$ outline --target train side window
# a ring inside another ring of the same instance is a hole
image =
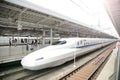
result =
[[[86,41],[86,46],[88,44]]]
[[[80,44],[82,44],[82,41],[80,41]]]
[[[79,42],[77,42],[78,47],[79,46]]]
[[[84,45],[85,47],[86,43],[84,40]]]

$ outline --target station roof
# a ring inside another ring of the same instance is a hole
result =
[[[22,25],[22,28],[25,29],[42,28],[52,28],[60,31],[73,32],[80,32],[78,33],[89,35],[109,38],[113,38],[113,36],[111,36],[105,33],[103,33],[87,27],[87,25],[85,25],[69,18],[65,16],[63,16],[49,10],[37,6],[27,2],[24,2],[24,0],[7,0],[3,1],[0,1],[0,26],[5,27],[16,28],[19,26],[17,25]]]
[[[106,5],[105,3],[106,9],[112,21],[115,28],[119,35],[120,37],[120,0],[106,0]]]

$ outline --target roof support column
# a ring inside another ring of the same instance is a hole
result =
[[[79,33],[77,31],[77,37],[79,37]]]
[[[45,34],[46,36],[45,31],[43,28],[43,32],[42,41],[42,45],[45,45]]]
[[[50,45],[52,45],[53,39],[53,29],[51,27],[50,32]]]

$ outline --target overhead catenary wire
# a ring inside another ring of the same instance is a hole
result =
[[[78,4],[77,2],[75,2],[74,0],[70,0],[74,4],[79,7],[79,8],[82,9],[83,11],[86,12],[86,14],[93,16],[93,15],[97,14],[98,17],[98,21],[97,24],[98,24],[98,27],[102,27],[100,26],[101,23],[100,23],[100,14],[99,13],[100,13],[100,11],[98,11],[96,12],[89,8],[88,6],[85,4],[84,1],[81,0],[78,1],[81,2],[82,5],[84,5],[86,7],[82,8],[82,6]],[[87,8],[85,9],[85,8]],[[87,10],[86,10],[87,9]]]
[[[86,11],[83,7],[82,9],[82,6],[77,3],[73,0],[70,0],[72,3],[78,7],[85,12],[87,13],[85,14],[91,15],[95,13],[95,12],[92,11],[83,1],[79,0],[85,7],[87,9]],[[92,12],[92,13],[91,14],[91,12]]]

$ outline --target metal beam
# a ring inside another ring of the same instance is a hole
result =
[[[14,19],[17,19],[18,17],[18,20],[21,20],[22,17],[21,17],[24,12],[27,11],[27,8],[24,8],[19,14],[14,16]]]
[[[20,12],[24,10],[20,8],[19,8],[9,5],[0,3],[0,7],[2,7],[16,11]],[[35,16],[39,16],[46,17],[45,15],[42,15],[38,13],[35,13],[30,11],[26,11],[25,14],[27,14]],[[24,8],[24,7],[23,6],[23,8]]]
[[[52,18],[52,16],[47,16],[49,17],[46,17],[43,19],[37,22],[37,24],[42,23],[46,21],[47,21],[47,20]]]
[[[50,18],[51,19],[57,21],[62,22],[62,20],[57,19],[51,16],[49,17],[47,16],[49,15],[45,14],[43,16],[43,13],[41,14],[42,13],[38,14],[40,13],[35,13],[31,11],[26,11],[28,9],[27,7],[24,13],[27,14],[35,16],[44,17],[45,19],[48,18],[49,19]],[[13,6],[5,4],[0,3],[0,6],[5,8],[10,9],[12,10],[21,12],[25,10],[18,8],[17,8]],[[24,8],[24,7],[23,6],[23,8]]]
[[[59,23],[61,24],[57,24],[54,26],[61,26],[65,24],[66,24],[70,23],[68,21],[64,21],[64,22]]]
[[[50,28],[54,28],[62,31],[73,32],[79,31],[85,33],[85,32],[93,34],[91,33],[93,33],[91,29],[90,28],[82,27],[79,25],[77,27],[75,24],[68,21],[63,21],[58,18],[59,19],[57,19],[51,16],[49,18],[48,15],[41,13],[43,14],[39,13],[41,14],[37,13],[36,14],[33,10],[33,12],[29,10],[25,10],[24,8],[24,10],[20,8],[18,7],[20,6],[12,6],[8,4],[2,3],[0,3],[0,7],[2,7],[16,11],[21,12],[19,15],[25,13],[23,14],[33,15],[33,17],[36,16],[40,17],[44,17],[46,19],[44,19],[39,22],[36,23],[38,23],[46,21],[48,19],[54,20],[55,21],[59,21],[60,23],[61,24],[56,24],[54,27],[52,26],[45,25],[33,23],[23,21],[19,20],[17,22],[21,21],[21,23],[23,26],[27,26],[33,28],[41,28],[45,27]],[[0,21],[0,22],[5,24],[8,25],[16,25],[16,22],[13,22],[7,19],[5,20],[4,21],[1,17],[2,21]],[[71,25],[66,27],[68,28],[64,27],[59,27],[57,26],[62,26],[64,24],[66,24]],[[75,26],[76,28],[77,29],[74,28]],[[102,35],[104,35],[103,32]],[[98,32],[97,34],[99,35]],[[80,26],[80,28],[78,27]],[[82,31],[81,29],[82,28]]]
[[[72,32],[74,30],[70,28],[55,27],[57,26],[52,27],[52,26],[45,25],[32,23],[23,21],[20,21],[22,26],[25,26],[29,28],[52,28],[62,31]],[[7,18],[1,18],[0,16],[0,22],[5,24],[8,25],[16,25],[16,29],[17,28],[17,24],[19,21],[14,22],[14,23],[9,21]]]

